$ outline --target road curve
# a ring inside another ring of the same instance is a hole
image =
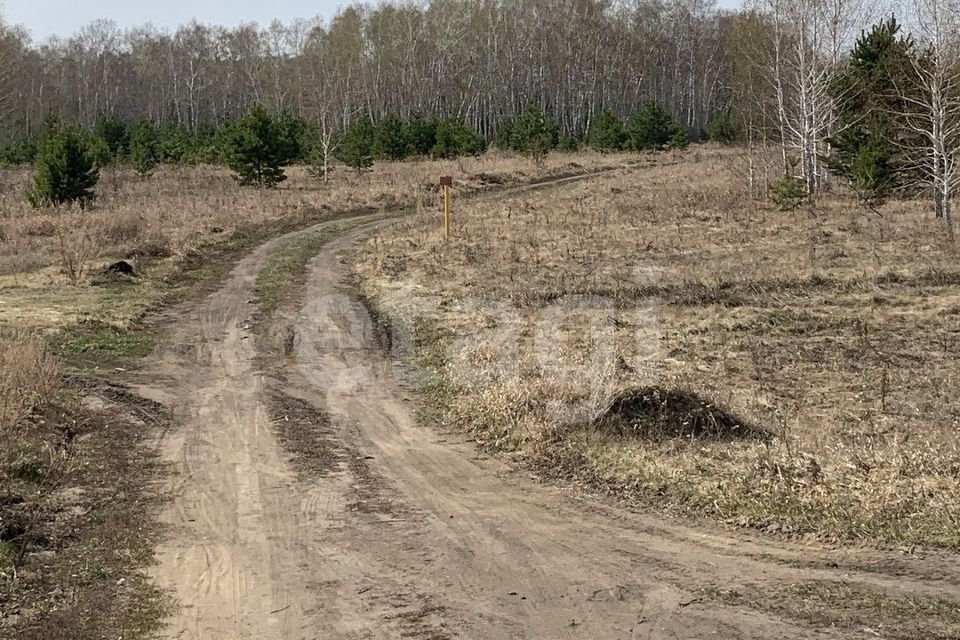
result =
[[[394,376],[394,365],[379,347],[367,309],[345,291],[349,272],[341,256],[375,221],[330,243],[310,264],[302,308],[294,315],[292,351],[281,370],[265,374],[258,367],[253,303],[256,278],[270,250],[284,239],[269,242],[241,260],[222,286],[204,300],[169,311],[171,334],[134,385],[140,393],[174,408],[178,426],[162,439],[163,458],[173,466],[168,493],[173,498],[164,516],[168,534],[158,549],[153,578],[176,599],[164,637],[194,640],[288,640],[414,638],[630,639],[635,638],[876,638],[862,630],[810,626],[703,595],[717,590],[762,591],[810,580],[842,581],[892,593],[956,594],[960,571],[929,561],[905,562],[890,554],[768,541],[627,511],[605,501],[539,484],[456,438],[415,422],[415,403]],[[294,428],[309,430],[312,458],[300,466],[280,442]]]

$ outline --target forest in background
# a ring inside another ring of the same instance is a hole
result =
[[[192,23],[171,32],[146,26],[124,30],[105,20],[86,25],[70,38],[34,43],[22,28],[7,25],[0,41],[0,133],[7,144],[36,137],[50,117],[92,130],[106,122],[147,122],[180,138],[207,139],[260,104],[273,114],[306,122],[327,153],[357,121],[376,123],[424,118],[461,122],[489,143],[536,105],[548,118],[549,146],[595,142],[598,123],[612,126],[617,145],[624,147],[629,133],[618,133],[616,125],[657,107],[669,115],[669,128],[683,131],[679,138],[704,139],[710,130],[753,147],[779,148],[787,196],[814,195],[839,174],[865,194],[901,188],[931,192],[937,216],[950,220],[950,202],[960,182],[955,156],[960,144],[960,0],[909,0],[897,6],[858,0],[752,0],[736,11],[718,9],[711,0],[533,0],[437,0],[424,4],[349,5],[331,18],[228,28]],[[464,151],[478,146],[464,137]]]
[[[325,22],[315,19],[261,27],[251,24],[232,29],[192,23],[169,33],[146,26],[124,31],[106,20],[87,25],[70,38],[33,44],[19,28],[8,29],[4,58],[7,120],[17,129],[36,127],[49,111],[91,127],[103,113],[130,119],[145,117],[161,125],[173,122],[193,129],[234,119],[256,102],[276,112],[288,111],[312,121],[330,120],[330,126],[342,127],[363,112],[376,119],[389,115],[456,115],[490,140],[500,120],[534,101],[555,115],[564,133],[585,132],[592,116],[605,106],[623,117],[638,109],[645,99],[654,98],[692,129],[703,129],[710,114],[729,99],[724,95],[733,63],[725,49],[735,25],[733,15],[715,10],[710,2],[698,0],[669,3],[613,3],[605,0],[541,1],[438,0],[427,4],[352,5]]]

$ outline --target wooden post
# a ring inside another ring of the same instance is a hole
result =
[[[452,192],[453,178],[450,176],[441,177],[440,183],[443,189],[444,201],[444,223],[445,237],[449,237],[451,232],[452,216],[451,206],[452,202]]]

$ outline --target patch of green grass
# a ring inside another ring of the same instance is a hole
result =
[[[823,581],[813,581],[792,585],[785,590],[787,596],[794,596],[807,605],[812,613],[819,610],[820,606],[838,602],[854,603],[878,615],[904,619],[914,618],[918,616],[933,616],[942,621],[960,623],[960,602],[939,597],[933,597],[920,594],[908,594],[900,596],[891,596],[846,584]]]
[[[361,222],[354,221],[302,233],[283,243],[271,252],[264,266],[258,275],[256,286],[256,304],[265,317],[271,317],[281,305],[291,294],[294,289],[302,283],[307,263],[320,252],[331,239],[360,225]]]
[[[727,605],[735,606],[740,605],[743,601],[743,596],[735,589],[731,589],[712,585],[702,588],[700,594],[701,598],[720,602]]]
[[[115,573],[113,568],[104,564],[91,564],[83,567],[83,577],[89,580],[100,580],[112,577]]]
[[[447,364],[446,353],[447,338],[435,323],[423,318],[417,318],[413,326],[415,358],[418,374],[417,386],[420,394],[429,399],[430,403],[438,412],[449,405],[457,392],[445,372]]]
[[[271,316],[279,307],[302,278],[303,272],[309,260],[320,252],[323,247],[339,230],[334,227],[327,227],[316,231],[304,233],[279,246],[269,256],[265,265],[258,275],[256,290],[256,302],[264,316]]]
[[[13,479],[28,483],[39,484],[44,478],[44,462],[39,453],[31,448],[15,445],[6,451],[7,462],[5,466],[7,474]]]
[[[98,321],[91,320],[79,323],[66,328],[53,335],[50,340],[52,351],[77,369],[88,369],[119,364],[120,360],[146,357],[153,351],[155,344],[155,337],[148,332],[135,330],[120,330],[108,324]]]
[[[13,542],[5,540],[0,540],[0,567],[8,567],[13,565],[18,554],[18,550],[16,546]]]

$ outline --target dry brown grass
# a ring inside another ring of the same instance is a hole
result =
[[[144,180],[128,170],[105,169],[101,179],[96,206],[88,210],[35,210],[28,205],[24,196],[31,175],[27,169],[0,169],[0,324],[48,329],[91,316],[118,324],[142,311],[143,304],[117,305],[112,292],[89,286],[91,279],[110,261],[126,257],[147,271],[148,283],[134,289],[138,302],[150,299],[156,288],[148,285],[176,270],[181,258],[197,248],[229,238],[234,232],[255,229],[280,221],[315,220],[324,215],[354,209],[388,210],[418,202],[432,202],[438,197],[434,187],[440,175],[455,175],[460,192],[527,182],[541,178],[616,166],[629,160],[628,156],[605,156],[589,153],[556,155],[540,166],[520,157],[491,153],[481,157],[449,161],[382,163],[361,174],[339,167],[328,183],[313,179],[302,166],[288,169],[289,179],[280,189],[264,191],[239,187],[226,169],[211,167],[163,167]],[[100,311],[106,306],[114,313],[105,319]],[[81,286],[63,288],[72,282]]]
[[[69,459],[46,439],[42,415],[51,404],[56,391],[61,385],[61,370],[59,364],[40,340],[24,331],[19,330],[0,334],[0,573],[9,566],[18,564],[39,520],[37,513],[46,496],[57,487],[60,480],[69,473]]]
[[[438,375],[427,382],[439,401],[441,418],[473,432],[480,440],[513,450],[556,471],[673,509],[712,514],[728,522],[787,533],[956,546],[960,527],[960,378],[955,365],[960,354],[960,277],[956,248],[922,202],[891,202],[875,215],[841,194],[824,197],[816,206],[783,213],[750,198],[741,152],[698,147],[681,155],[662,155],[657,164],[545,192],[474,202],[459,211],[456,237],[444,242],[432,215],[418,215],[371,239],[356,256],[363,290],[400,326],[413,326],[421,363]],[[571,294],[595,296],[592,312],[567,315],[562,323],[549,323],[562,367],[544,367],[537,328],[560,300],[568,308]],[[656,304],[636,312],[637,301]],[[694,421],[710,428],[687,429]],[[653,313],[657,331],[646,325]]]
[[[48,352],[45,345],[35,338],[23,331],[15,331],[5,335],[0,333],[0,433],[9,434],[17,429],[22,422],[37,408],[47,401],[60,384],[61,371],[57,362]]]

